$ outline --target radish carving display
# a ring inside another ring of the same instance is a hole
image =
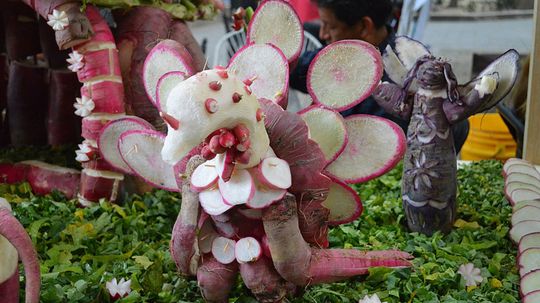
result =
[[[374,97],[380,106],[390,113],[410,121],[407,134],[407,150],[404,160],[404,171],[402,179],[402,197],[408,225],[411,230],[430,235],[437,231],[450,232],[456,215],[456,157],[451,126],[473,114],[489,109],[502,99],[512,88],[517,75],[519,55],[515,50],[510,50],[494,61],[473,80],[464,85],[459,85],[449,63],[441,59],[436,58],[420,43],[406,37],[397,37],[394,49],[388,45],[383,56],[385,69],[393,83],[381,83],[374,92]]]

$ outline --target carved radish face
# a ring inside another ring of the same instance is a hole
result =
[[[260,106],[256,96],[252,94],[250,88],[237,78],[223,69],[215,69],[201,72],[177,84],[168,95],[166,103],[166,114],[175,121],[174,125],[168,122],[168,132],[161,155],[165,161],[173,164],[179,161],[193,148],[203,142],[211,134],[220,129],[231,129],[242,123],[249,131],[250,136],[249,157],[240,168],[251,167],[259,163],[268,149],[269,141],[261,114]]]

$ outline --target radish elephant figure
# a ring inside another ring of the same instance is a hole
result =
[[[410,121],[407,133],[407,148],[404,158],[404,169],[402,181],[402,198],[409,228],[413,231],[430,235],[437,231],[448,232],[452,227],[456,214],[456,194],[457,190],[456,171],[456,157],[451,126],[475,114],[491,108],[504,98],[514,84],[518,69],[519,54],[514,50],[509,50],[494,61],[473,80],[463,85],[459,85],[449,63],[433,56],[421,43],[406,37],[397,37],[394,50],[389,45],[383,55],[385,69],[393,83],[383,82],[374,92],[374,98],[385,110],[403,119]]]

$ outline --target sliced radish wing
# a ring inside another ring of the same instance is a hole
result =
[[[540,232],[540,221],[532,220],[526,220],[528,221],[523,221],[518,223],[511,228],[510,232],[510,236],[511,238],[515,243],[519,243],[522,237],[526,235],[531,233]]]
[[[520,284],[520,291],[523,297],[524,297],[533,292],[538,291],[538,290],[540,283],[540,269],[527,273],[525,276],[522,277]]]
[[[199,200],[202,206],[206,213],[210,215],[218,215],[223,213],[233,207],[225,203],[218,189],[210,189],[199,193]]]
[[[240,263],[245,263],[257,261],[262,254],[262,248],[259,242],[255,238],[251,237],[243,238],[236,242],[235,252],[236,256],[236,260]]]
[[[131,174],[132,171],[122,158],[118,149],[118,141],[121,135],[127,131],[132,130],[136,130],[153,129],[153,127],[150,123],[143,119],[135,116],[130,116],[128,117],[122,118],[108,122],[102,129],[98,138],[98,145],[101,157],[112,166],[122,172]]]
[[[336,159],[344,149],[348,141],[347,134],[343,117],[337,112],[333,110],[319,106],[311,106],[299,112],[299,113],[309,128],[309,135],[311,139],[318,143],[326,158],[328,163],[329,163]]]
[[[519,242],[518,248],[518,252],[520,253],[530,248],[540,248],[540,232],[534,232],[536,233],[532,233],[524,235]]]
[[[271,188],[278,189],[288,189],[292,184],[292,180],[291,173],[289,165],[286,161],[276,157],[265,158],[258,166],[258,173],[259,181],[267,186]]]
[[[180,71],[174,71],[166,73],[160,77],[157,83],[156,99],[156,103],[154,104],[158,110],[167,113],[166,101],[167,103],[167,98],[171,90],[179,83],[185,80],[187,77],[185,73]]]
[[[397,56],[393,49],[388,44],[382,56],[384,68],[387,73],[388,77],[395,83],[402,87],[404,86],[404,82],[408,72],[407,68],[405,66]]]
[[[355,183],[368,181],[385,173],[391,169],[400,161],[405,151],[405,136],[401,128],[392,121],[379,117],[368,115],[354,115],[346,118],[345,121],[346,128],[349,139],[346,147],[336,160],[327,166],[326,171],[335,177],[348,183]]]
[[[196,168],[191,176],[191,188],[194,190],[199,192],[207,189],[213,186],[217,183],[218,177],[216,166],[216,162],[215,158],[207,161]]]
[[[363,208],[360,198],[356,192],[346,184],[338,180],[333,180],[333,182],[330,186],[328,196],[322,205],[330,210],[329,221],[329,225],[336,225],[348,223],[354,221],[361,215]]]
[[[261,209],[266,207],[277,201],[281,200],[286,194],[286,189],[279,189],[269,188],[256,180],[256,184],[255,192],[252,198],[248,201],[246,205],[251,208],[256,209]]]
[[[161,152],[165,137],[162,133],[152,130],[131,130],[122,134],[118,142],[118,148],[123,159],[132,171],[150,184],[159,188],[171,191],[180,191],[176,181],[174,167],[161,159]]]
[[[368,43],[360,40],[342,40],[331,44],[318,53],[310,65],[307,76],[307,89],[314,102],[341,111],[348,109],[358,104],[369,97],[380,81],[383,71],[382,60],[379,52],[375,47]]]
[[[260,44],[270,43],[282,50],[289,63],[295,60],[299,57],[303,44],[304,35],[302,23],[292,6],[287,2],[279,0],[268,0],[260,3],[249,24],[247,34],[247,44],[255,43]],[[267,60],[262,58],[260,60]]]
[[[540,269],[540,248],[529,248],[519,254],[518,260],[520,277],[522,277],[526,274],[532,271]]]
[[[524,297],[522,302],[525,303],[540,303],[540,290],[536,290],[531,292]]]
[[[264,98],[272,101],[285,108],[288,94],[289,72],[289,68],[287,60],[280,49],[270,44],[250,44],[243,47],[232,57],[228,67],[229,72],[245,82],[251,89],[257,98]]]
[[[255,192],[255,186],[254,181],[251,175],[246,169],[235,170],[228,182],[226,182],[221,179],[218,180],[218,184],[219,190],[222,196],[225,203],[231,205],[238,205],[246,203],[252,198]]]
[[[212,246],[212,253],[215,258],[219,262],[223,264],[227,264],[232,263],[235,259],[235,249],[236,241],[223,237],[218,237],[213,240]]]
[[[511,222],[513,226],[523,221],[540,219],[540,205],[539,203],[539,207],[533,206],[525,206],[522,208],[518,210],[513,213],[511,218]]]

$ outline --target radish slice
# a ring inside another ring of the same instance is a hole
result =
[[[215,161],[217,173],[220,179],[224,181],[229,181],[233,173],[235,167],[234,154],[234,153],[229,150],[228,151],[222,154],[218,154],[215,159],[217,160]]]
[[[369,43],[359,40],[342,40],[331,44],[318,53],[310,65],[307,76],[307,89],[314,102],[341,111],[351,108],[366,99],[378,85],[382,76],[383,71],[382,60],[379,51]]]
[[[174,71],[178,71],[183,73],[188,76],[194,75],[195,71],[193,67],[193,59],[185,47],[177,41],[167,39],[160,42],[154,46],[145,59],[143,67],[143,83],[147,94],[149,98],[154,105],[158,104],[157,97],[158,99],[158,83],[160,78],[169,72]]]
[[[191,188],[195,191],[200,192],[209,188],[213,186],[217,183],[218,178],[218,174],[216,168],[216,162],[215,158],[207,161],[196,168],[191,176]]]
[[[505,178],[505,183],[516,182],[520,182],[530,184],[538,188],[540,188],[540,179],[539,179],[532,175],[520,173],[519,172],[515,172],[513,173],[507,174]]]
[[[249,24],[247,32],[247,40],[246,44],[254,43],[259,44],[271,43],[277,47],[282,51],[289,62],[296,60],[299,56],[302,48],[304,39],[302,23],[292,6],[288,2],[277,0],[268,0],[260,3]]]
[[[212,190],[207,190],[199,193],[199,200],[201,205],[207,214],[211,215],[218,215],[224,213],[233,206],[225,204],[221,195],[218,189],[210,189]]]
[[[534,177],[539,180],[540,180],[540,173],[531,165],[529,164],[517,163],[515,164],[509,165],[506,170],[503,170],[506,175],[508,175],[514,173],[519,173],[529,175]]]
[[[540,248],[540,232],[534,232],[536,233],[532,233],[524,235],[519,242],[518,250],[520,253],[530,248]]]
[[[264,157],[264,159],[266,158],[273,157],[277,157],[275,153],[271,147],[269,147]]]
[[[227,238],[232,238],[236,236],[236,231],[234,226],[229,222],[223,222],[215,221],[214,219],[214,225],[216,229],[216,230],[219,234],[220,235]]]
[[[217,237],[212,244],[212,253],[217,261],[223,264],[227,264],[232,263],[235,259],[235,249],[236,241],[222,237]]]
[[[236,256],[236,260],[240,263],[244,263],[253,262],[258,260],[262,253],[262,249],[260,244],[255,238],[251,237],[243,238],[236,242],[235,252]]]
[[[213,240],[219,236],[217,232],[214,229],[212,225],[212,221],[208,219],[207,218],[203,224],[198,234],[198,240],[199,250],[203,253],[209,253],[211,252]]]
[[[526,220],[528,221],[524,221],[517,223],[519,224],[514,225],[510,231],[510,236],[512,240],[516,243],[520,243],[519,242],[524,235],[532,233],[539,232],[540,232],[540,221],[534,220]]]
[[[215,222],[220,222],[224,223],[225,222],[229,222],[231,218],[227,213],[222,213],[224,214],[216,215],[211,216],[212,220]]]
[[[540,188],[536,186],[533,184],[517,181],[513,181],[511,182],[506,182],[504,188],[506,197],[508,198],[511,197],[511,193],[515,190],[520,189],[525,189],[540,193]]]
[[[238,205],[247,203],[253,196],[255,192],[255,186],[253,178],[247,170],[243,169],[241,170],[236,170],[232,175],[229,181],[226,182],[221,179],[218,180],[218,184],[219,190],[222,196],[225,203],[231,205]]]
[[[335,161],[331,163],[326,167],[326,171],[335,177],[348,183],[354,183],[365,182],[381,175],[393,168],[401,159],[405,151],[405,136],[401,128],[392,121],[379,117],[368,115],[353,115],[345,119],[346,130],[349,138],[348,143],[344,150]]]
[[[540,270],[535,270],[533,271],[528,273],[522,277],[520,285],[520,291],[523,297],[533,292],[538,291],[538,290],[540,283]]]
[[[257,209],[261,209],[266,207],[277,201],[281,200],[286,194],[287,190],[283,189],[277,189],[269,188],[262,184],[256,181],[256,188],[255,193],[251,200],[247,202],[247,206],[251,208]]]
[[[507,160],[506,161],[503,166],[503,172],[505,172],[509,167],[509,166],[517,164],[522,164],[529,165],[531,164],[527,161],[519,158],[511,158]]]
[[[513,205],[522,201],[529,200],[540,199],[540,193],[527,189],[517,189],[511,192],[511,194],[510,201]]]
[[[292,184],[292,180],[290,168],[288,163],[284,160],[280,159],[276,157],[270,157],[263,160],[258,167],[258,171],[259,181],[265,185],[271,188],[278,189],[288,189]]]
[[[407,71],[411,70],[419,58],[430,54],[429,50],[423,44],[418,41],[409,38],[404,36],[400,36],[395,39],[395,50],[396,54],[399,59],[403,64]]]
[[[122,134],[118,142],[118,148],[123,159],[133,172],[150,184],[159,188],[171,191],[180,191],[175,178],[174,167],[168,163],[162,160],[160,152],[162,150],[165,137],[162,133],[152,130],[131,130]]]
[[[313,140],[318,143],[326,158],[328,163],[334,161],[341,153],[344,150],[348,140],[347,134],[343,117],[336,111],[319,106],[311,106],[299,112],[299,113],[309,128],[309,137]]]
[[[526,206],[516,211],[512,214],[511,221],[513,226],[523,221],[540,219],[540,205],[539,203],[539,207],[531,206]]]
[[[240,208],[236,211],[238,211],[238,213],[245,217],[249,219],[256,220],[260,220],[262,217],[262,212],[260,209]],[[257,194],[256,192],[255,194],[251,201],[250,202],[254,200]]]
[[[407,75],[408,71],[391,47],[392,46],[388,45],[382,55],[383,64],[389,78],[395,83],[402,87],[404,86],[405,79]]]
[[[540,303],[540,290],[536,290],[531,292],[524,297],[522,302],[525,303]]]
[[[521,277],[530,272],[535,270],[540,269],[540,248],[530,248],[520,253],[519,258],[518,256],[519,272]]]
[[[127,131],[132,130],[136,130],[153,129],[153,126],[144,119],[134,116],[129,116],[108,122],[102,129],[98,138],[98,145],[100,154],[102,158],[115,168],[124,173],[132,174],[132,172],[121,156],[117,146],[120,136]]]
[[[514,212],[515,212],[522,208],[527,206],[531,206],[540,207],[540,199],[535,199],[537,200],[528,200],[520,201],[512,206],[513,213]]]
[[[228,67],[229,72],[244,81],[252,81],[252,85],[248,85],[257,98],[264,98],[272,101],[285,108],[288,94],[289,72],[289,68],[287,60],[280,49],[270,44],[250,44],[243,47],[232,57]]]
[[[354,190],[346,184],[338,180],[333,180],[333,183],[331,184],[327,199],[321,204],[330,210],[328,224],[333,225],[338,225],[348,223],[354,221],[361,215],[363,208],[360,198],[355,190]]]
[[[187,77],[185,73],[180,71],[173,71],[167,73],[160,77],[157,83],[157,89],[156,102],[154,105],[158,110],[163,112],[167,112],[166,102],[169,94],[172,89],[179,83],[185,80]]]

